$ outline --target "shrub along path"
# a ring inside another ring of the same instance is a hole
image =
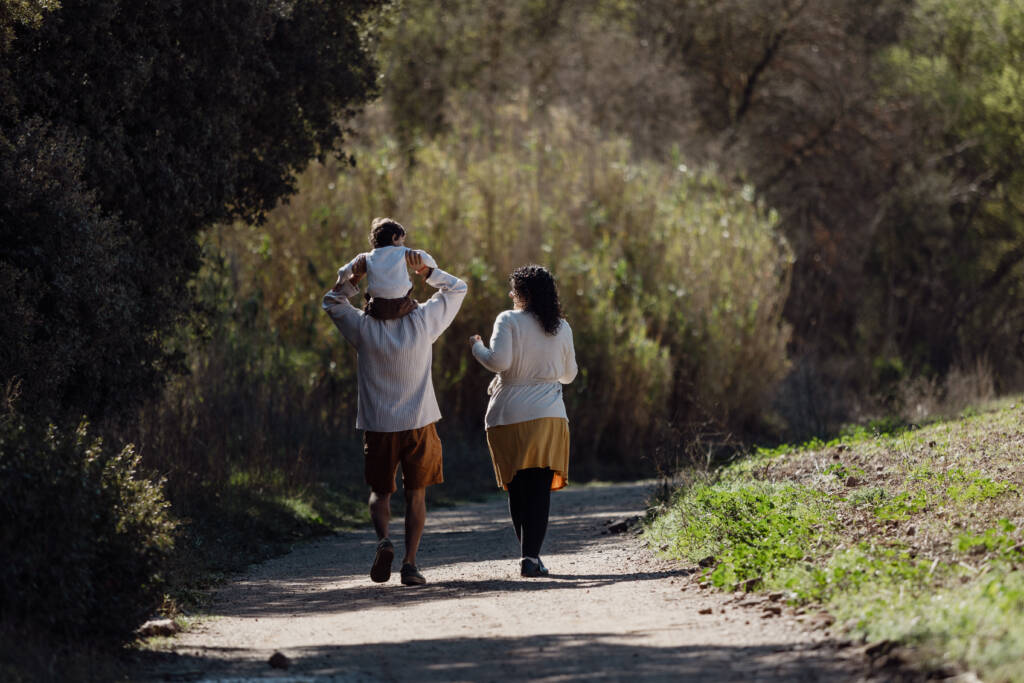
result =
[[[792,611],[772,603],[698,588],[693,567],[654,558],[634,532],[608,533],[608,521],[640,514],[651,488],[648,483],[573,488],[554,494],[545,558],[552,575],[543,579],[519,578],[515,541],[502,500],[431,511],[419,561],[429,583],[420,589],[400,586],[396,570],[388,584],[372,584],[367,576],[375,542],[369,529],[307,544],[286,556],[266,562],[218,592],[210,614],[174,639],[151,643],[135,677],[153,680],[244,680],[269,676],[285,680],[395,681],[620,680],[857,680],[866,670],[856,650],[835,645],[826,628],[811,628]],[[267,662],[276,651],[290,658],[288,670],[272,669]]]

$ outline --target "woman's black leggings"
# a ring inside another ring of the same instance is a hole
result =
[[[547,468],[526,468],[518,471],[508,486],[509,498],[509,508],[514,528],[521,545],[522,557],[538,557],[545,535],[549,518],[551,486],[554,472]]]

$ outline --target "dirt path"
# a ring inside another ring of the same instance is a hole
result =
[[[429,584],[418,588],[401,587],[396,570],[388,584],[372,584],[367,576],[375,543],[371,531],[349,533],[305,545],[286,556],[261,564],[219,592],[209,618],[163,645],[164,652],[147,657],[141,679],[187,681],[238,681],[268,678],[283,681],[467,681],[553,680],[838,681],[862,679],[864,666],[832,645],[825,630],[807,631],[792,613],[766,617],[765,604],[698,588],[689,568],[654,559],[634,533],[602,534],[609,520],[641,512],[649,484],[572,488],[552,495],[552,520],[543,555],[552,575],[543,579],[520,579],[515,541],[503,500],[430,512],[419,560]],[[272,669],[267,660],[278,650],[291,659],[288,670]],[[392,535],[401,556],[400,519]]]

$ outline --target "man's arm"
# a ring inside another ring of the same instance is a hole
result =
[[[358,289],[355,285],[363,275],[361,274],[353,275],[346,279],[342,279],[342,273],[339,273],[339,277],[334,287],[323,295],[321,307],[327,314],[338,328],[349,343],[358,348],[359,344],[359,327],[363,313],[349,302],[350,297],[358,294]]]
[[[420,306],[431,342],[435,341],[451,323],[460,308],[468,290],[467,284],[460,279],[437,268],[432,268],[426,278],[425,282],[439,290],[429,300]]]

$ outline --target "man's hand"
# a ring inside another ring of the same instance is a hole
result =
[[[415,272],[415,273],[424,277],[428,277],[431,268],[423,263],[422,255],[418,251],[410,250],[406,252],[405,256],[407,263]]]
[[[476,334],[469,337],[469,343],[472,348],[474,346],[477,341],[482,342],[482,337],[478,334]]]
[[[367,271],[365,257],[360,257],[353,266],[352,273],[347,282],[356,288],[361,279],[365,276]],[[331,291],[339,293],[344,284],[339,273],[338,279]]]
[[[359,281],[366,275],[367,269],[365,256],[360,256],[353,266],[352,271],[352,275],[348,281],[354,286],[357,286]]]
[[[352,265],[352,278],[356,284],[362,279],[362,275],[367,274],[367,256],[360,256]]]
[[[352,265],[352,273],[348,279],[348,284],[354,287],[358,287],[360,280],[364,279],[367,273],[367,256],[360,256],[358,260]],[[343,285],[340,273],[338,276],[338,282],[335,283],[332,292],[340,292]]]

